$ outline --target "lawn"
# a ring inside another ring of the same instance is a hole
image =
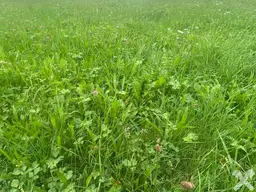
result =
[[[236,170],[241,171],[243,176],[247,170],[256,171],[256,0],[85,0],[0,0],[0,192],[73,192],[77,191],[96,192],[129,192],[133,191],[166,192],[180,192],[190,190],[200,192],[216,192],[233,191],[240,179],[232,175]],[[251,185],[256,187],[256,176],[247,179]],[[245,184],[238,191],[250,191]]]

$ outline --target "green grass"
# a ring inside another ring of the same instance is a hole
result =
[[[0,191],[40,192],[103,191],[127,191],[178,192],[183,190],[180,185],[180,181],[191,181],[196,185],[194,191],[202,192],[209,191],[214,192],[232,191],[238,180],[231,175],[234,170],[246,171],[250,169],[256,170],[256,11],[256,0],[228,0],[222,1],[200,0],[196,1],[186,0],[131,0],[127,1],[109,0],[104,1],[66,0],[42,1],[22,0],[0,0]],[[256,187],[256,176],[249,182]],[[249,191],[245,186],[238,191]]]

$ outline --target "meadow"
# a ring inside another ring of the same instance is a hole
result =
[[[231,174],[237,169],[243,173],[249,170],[256,170],[256,0],[93,0],[0,0],[0,192],[73,192],[77,191],[96,192],[129,192],[133,191],[172,192],[192,191],[203,192],[217,192],[233,191],[239,180]],[[256,176],[247,179],[251,185],[256,187]],[[238,191],[250,191],[244,184]],[[183,186],[186,181],[190,186]]]

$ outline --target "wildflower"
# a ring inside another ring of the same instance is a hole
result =
[[[94,90],[93,93],[93,95],[98,95],[98,91],[96,90]]]
[[[181,181],[181,183],[180,183],[183,188],[189,190],[190,189],[194,189],[195,187],[195,186],[192,182],[186,181]]]

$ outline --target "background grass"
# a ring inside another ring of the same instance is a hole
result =
[[[238,180],[231,175],[234,170],[246,171],[250,169],[256,170],[255,162],[256,124],[256,1],[252,0],[221,1],[159,0],[100,1],[64,0],[45,1],[19,0],[6,1],[0,0],[0,171],[0,191],[170,191],[182,191],[180,181],[191,181],[196,185],[195,191],[232,191]],[[239,191],[249,191],[245,186]],[[256,181],[254,177],[250,182],[255,185]]]

